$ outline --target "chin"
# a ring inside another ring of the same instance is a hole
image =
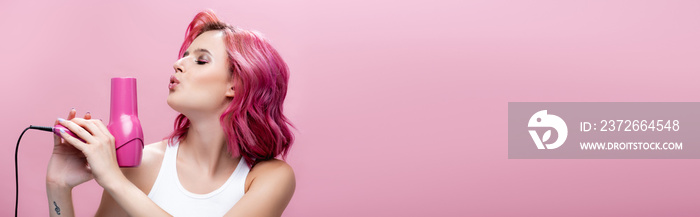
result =
[[[231,99],[227,98],[222,100],[213,98],[200,97],[189,95],[176,94],[171,92],[167,98],[167,104],[174,110],[182,114],[210,114],[217,113],[221,114],[229,105]]]
[[[166,100],[168,105],[174,110],[180,113],[182,113],[181,107],[183,106],[176,102],[178,100],[175,100],[173,95],[172,93],[168,95],[167,100]]]

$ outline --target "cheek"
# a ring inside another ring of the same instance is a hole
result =
[[[214,65],[209,65],[204,68],[201,73],[193,74],[192,80],[197,83],[203,86],[220,86],[226,83],[228,78],[229,78],[228,73],[227,67],[221,63]]]
[[[193,101],[217,101],[225,98],[225,94],[227,86],[228,80],[227,82],[228,76],[224,76],[218,73],[213,73],[206,76],[201,76],[192,80],[196,80],[196,82],[193,82],[191,87],[188,87],[187,91],[192,93],[193,95],[191,96]]]

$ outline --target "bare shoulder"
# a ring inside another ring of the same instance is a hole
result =
[[[252,168],[248,175],[246,186],[246,191],[244,195],[225,216],[281,216],[294,194],[296,183],[294,172],[291,166],[285,162],[277,159],[270,160],[259,162]]]
[[[156,142],[145,146],[143,150],[142,162],[138,167],[128,168],[123,168],[121,169],[125,176],[135,185],[145,193],[148,194],[156,178],[161,166],[167,144],[167,139],[162,141]]]
[[[289,164],[284,161],[276,159],[269,160],[263,161],[257,163],[250,171],[249,175],[254,178],[259,177],[275,177],[279,178],[282,177],[294,179],[294,172],[292,168]]]
[[[251,173],[255,172],[272,171],[282,171],[294,173],[290,165],[284,161],[277,159],[272,159],[270,160],[262,161],[257,163],[251,170]]]
[[[294,172],[292,168],[289,164],[284,161],[276,159],[272,159],[260,162],[259,162],[250,170],[249,175],[249,183],[245,186],[247,186],[246,191],[255,183],[263,183],[277,182],[277,184],[287,185],[287,188],[291,187],[293,190],[295,186],[295,176]]]

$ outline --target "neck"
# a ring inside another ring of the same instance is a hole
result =
[[[185,149],[184,154],[180,154],[183,160],[192,161],[192,163],[204,171],[208,171],[213,175],[215,172],[222,163],[228,163],[233,160],[226,147],[226,137],[219,120],[219,115],[212,115],[205,117],[200,117],[192,118],[188,117],[190,124],[186,137],[181,144],[181,149]]]

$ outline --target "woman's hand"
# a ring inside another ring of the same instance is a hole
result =
[[[54,149],[48,165],[46,180],[47,184],[70,189],[93,178],[92,174],[87,165],[87,162],[85,156],[82,152],[63,140],[58,136],[54,134]],[[67,118],[69,120],[73,119],[76,114],[76,109],[71,109]],[[85,121],[91,119],[90,113],[87,113],[84,117]],[[54,124],[58,124],[58,120]]]
[[[67,128],[85,141],[84,142],[63,132],[61,134],[64,140],[82,153],[86,159],[93,177],[101,186],[106,188],[111,184],[115,182],[121,181],[126,179],[119,168],[116,157],[115,144],[115,139],[101,120],[94,120],[78,118],[70,120],[59,119],[59,123]]]

